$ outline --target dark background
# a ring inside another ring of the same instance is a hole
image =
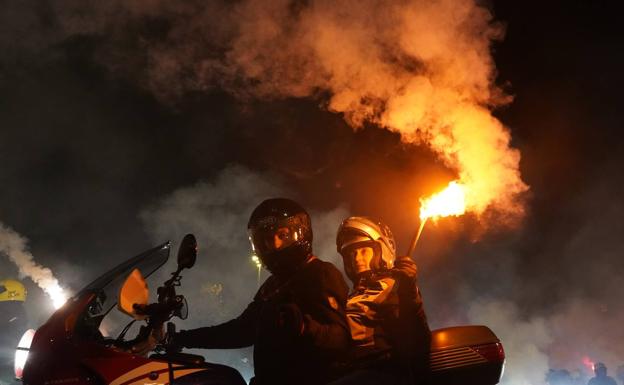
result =
[[[213,231],[194,228],[154,231],[147,212],[158,210],[177,190],[205,182],[218,195],[224,168],[241,166],[243,175],[259,175],[275,184],[264,191],[291,195],[313,212],[326,213],[341,205],[348,213],[383,217],[394,230],[400,244],[405,246],[417,225],[418,197],[430,194],[454,176],[426,148],[402,144],[398,135],[370,126],[355,132],[339,116],[319,108],[319,99],[239,100],[219,88],[185,94],[173,105],[165,103],[137,83],[132,72],[117,73],[98,56],[101,46],[121,42],[100,36],[59,34],[49,2],[0,1],[0,177],[0,220],[29,239],[36,261],[51,268],[65,285],[74,290],[103,269],[156,243],[188,231]],[[622,238],[623,191],[622,98],[624,51],[617,1],[494,1],[489,4],[497,20],[506,24],[506,38],[492,47],[500,83],[515,99],[494,113],[511,130],[514,146],[522,152],[521,175],[530,188],[524,223],[518,228],[482,233],[472,216],[427,226],[417,254],[423,288],[433,328],[459,322],[498,322],[487,317],[490,302],[513,307],[503,325],[528,327],[526,334],[538,339],[535,344],[551,366],[574,368],[582,365],[563,352],[605,338],[599,348],[577,353],[616,364],[624,363],[624,333],[609,328],[624,321],[621,303],[624,264]],[[243,219],[259,196],[251,194],[243,207],[230,202]],[[162,32],[158,23],[145,23],[143,32],[153,37]],[[574,320],[554,330],[547,324],[574,316]],[[16,273],[4,259],[0,276]],[[535,331],[544,320],[547,338]],[[244,240],[244,229],[232,239]],[[251,269],[244,279],[255,279]]]

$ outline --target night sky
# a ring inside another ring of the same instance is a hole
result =
[[[1,1],[0,34],[0,221],[27,238],[36,261],[51,268],[64,286],[76,290],[104,270],[157,243],[191,232],[199,233],[202,263],[189,275],[200,281],[214,279],[200,269],[226,272],[223,285],[255,284],[254,270],[236,275],[233,267],[247,262],[245,221],[252,208],[264,198],[277,194],[291,196],[310,209],[330,244],[322,252],[332,253],[331,238],[342,215],[373,215],[389,223],[403,248],[418,225],[418,198],[434,192],[456,176],[427,147],[401,143],[400,136],[368,123],[355,132],[340,115],[327,110],[327,95],[321,91],[307,97],[255,97],[233,93],[227,86],[187,87],[192,78],[155,80],[146,74],[149,58],[141,48],[165,39],[177,15],[153,13],[115,25],[115,14],[91,2]],[[489,1],[485,4],[505,27],[505,37],[491,45],[498,83],[514,100],[493,110],[495,115],[511,132],[513,146],[521,152],[520,170],[523,181],[531,188],[522,196],[526,213],[520,224],[510,228],[490,221],[486,227],[472,214],[427,226],[415,256],[432,328],[461,323],[486,323],[503,338],[509,336],[508,354],[518,353],[514,383],[522,383],[521,371],[537,362],[548,367],[585,370],[579,357],[605,361],[610,368],[624,363],[624,310],[622,306],[624,263],[624,166],[622,91],[624,84],[624,47],[618,3],[598,0],[532,1]],[[232,289],[233,303],[220,314],[193,321],[205,325],[235,316],[254,291]],[[223,54],[219,41],[206,37],[205,50],[216,57]],[[65,24],[62,13],[71,7],[85,25]],[[17,273],[5,257],[0,260],[0,277]],[[27,282],[32,295],[40,297],[34,284]],[[319,255],[324,259],[339,261],[335,255]],[[190,198],[198,211],[183,203]],[[46,318],[38,313],[32,323]],[[533,345],[538,353],[527,353]]]

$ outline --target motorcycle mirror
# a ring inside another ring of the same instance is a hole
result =
[[[179,269],[190,268],[194,266],[196,260],[197,252],[197,242],[195,236],[192,234],[187,234],[183,239],[180,245],[178,252],[177,260]]]
[[[147,306],[149,295],[149,290],[146,282],[142,275],[138,269],[134,269],[129,275],[120,290],[118,300],[118,308],[124,313],[138,320],[145,319],[144,315],[137,314],[136,309],[137,306]]]

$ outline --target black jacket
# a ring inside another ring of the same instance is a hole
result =
[[[388,272],[387,274],[372,275],[362,280],[348,299],[347,314],[354,344],[352,356],[352,366],[361,368],[374,367],[386,367],[394,372],[403,371],[420,378],[425,374],[431,337],[430,331],[424,310],[422,298],[415,280],[406,278],[397,279],[395,275]]]
[[[239,348],[254,345],[255,383],[276,385],[311,384],[323,384],[331,378],[333,362],[343,358],[349,347],[350,335],[345,313],[345,309],[348,289],[341,274],[332,264],[313,258],[289,279],[282,281],[275,276],[269,277],[261,287],[252,301],[239,317],[220,325],[179,332],[175,343],[190,348]],[[303,332],[301,333],[301,324],[298,319],[303,322]]]

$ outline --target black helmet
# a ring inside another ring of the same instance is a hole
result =
[[[263,201],[251,214],[248,225],[248,231],[253,250],[268,270],[277,275],[291,274],[312,254],[312,243],[313,237],[310,216],[298,203],[286,198],[274,198]]]

